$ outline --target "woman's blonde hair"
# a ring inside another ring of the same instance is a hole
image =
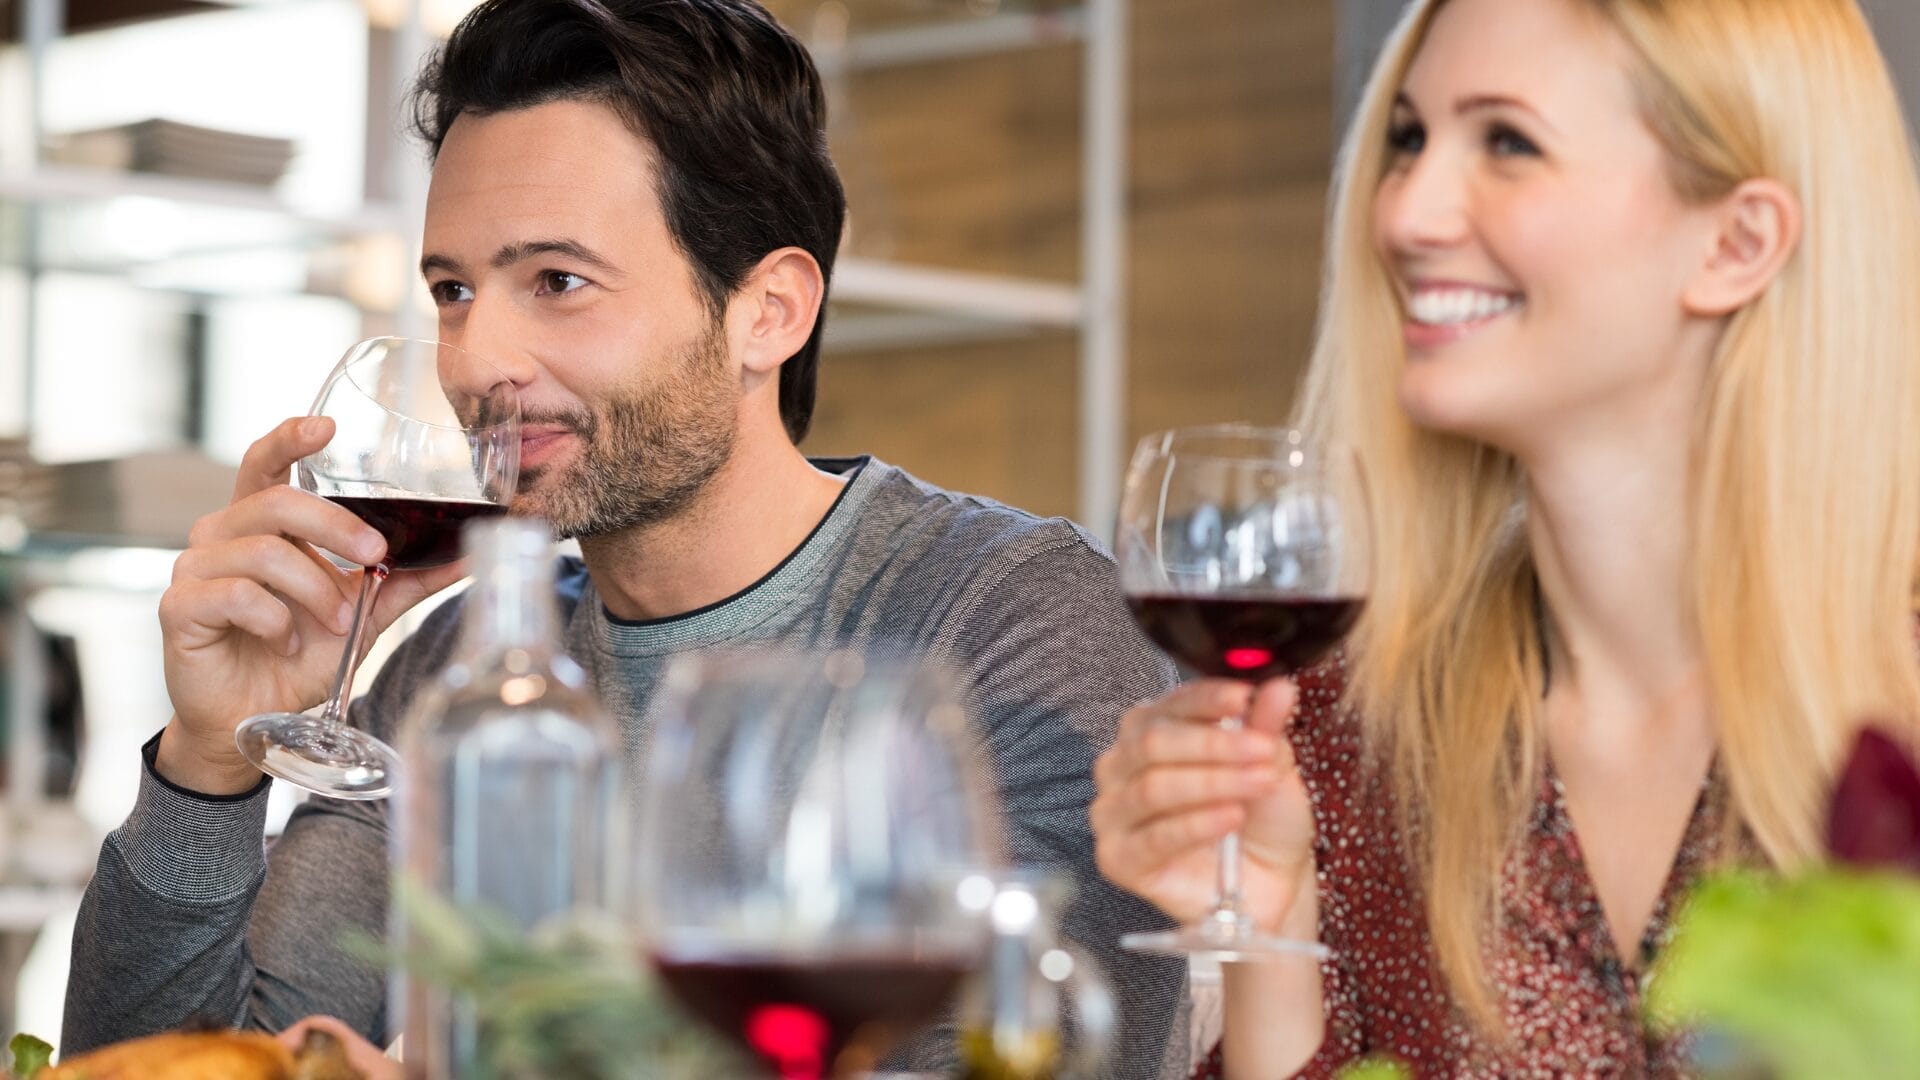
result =
[[[1914,652],[1914,587],[1920,564],[1920,192],[1905,124],[1883,61],[1855,0],[1572,0],[1621,36],[1634,58],[1629,74],[1646,122],[1665,147],[1674,188],[1687,200],[1715,201],[1749,178],[1772,177],[1798,196],[1805,224],[1797,252],[1763,294],[1729,320],[1712,361],[1695,434],[1688,609],[1700,636],[1732,826],[1746,831],[1777,867],[1820,856],[1825,791],[1856,726],[1868,716],[1920,717],[1920,675]],[[1545,763],[1538,721],[1544,661],[1520,467],[1506,453],[1411,425],[1394,394],[1404,356],[1395,294],[1370,238],[1374,195],[1389,163],[1386,134],[1395,96],[1442,0],[1416,0],[1384,49],[1340,154],[1319,335],[1301,402],[1301,424],[1356,446],[1366,469],[1379,544],[1372,602],[1350,645],[1353,701],[1397,798],[1441,966],[1457,1001],[1488,1032],[1503,1030],[1487,960],[1497,930],[1496,885],[1526,826]]]

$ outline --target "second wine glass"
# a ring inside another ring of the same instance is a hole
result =
[[[650,959],[663,984],[686,1009],[758,1059],[767,1077],[807,1080],[862,1074],[905,1036],[936,1017],[984,952],[987,930],[980,913],[992,895],[1000,842],[983,771],[975,761],[961,706],[945,681],[930,671],[845,654],[764,653],[690,655],[676,660],[664,679],[646,777],[634,890]]]
[[[349,799],[375,799],[389,795],[397,766],[396,753],[378,738],[347,725],[347,707],[356,668],[371,641],[373,609],[383,583],[392,572],[437,567],[459,558],[461,525],[472,518],[505,513],[518,481],[520,407],[512,383],[492,365],[468,352],[440,342],[382,336],[349,348],[323,385],[309,414],[333,419],[336,433],[324,448],[300,460],[294,468],[298,485],[352,511],[385,537],[388,551],[382,563],[366,568],[332,692],[320,714],[278,713],[250,717],[235,732],[236,745],[260,770],[316,794]]]
[[[1369,586],[1371,540],[1364,486],[1355,456],[1341,447],[1317,443],[1299,431],[1236,425],[1176,429],[1142,439],[1129,467],[1116,533],[1116,559],[1129,606],[1145,633],[1180,664],[1198,675],[1254,682],[1294,674],[1323,658],[1357,621]],[[1325,955],[1321,945],[1262,934],[1243,910],[1239,835],[1233,832],[1220,841],[1215,909],[1198,924],[1170,931],[1127,935],[1122,944],[1139,951],[1213,955],[1224,960],[1289,955]],[[1237,730],[1243,717],[1221,717],[1221,726]]]

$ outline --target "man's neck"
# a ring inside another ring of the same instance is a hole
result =
[[[582,554],[601,600],[614,617],[626,620],[660,619],[698,610],[744,591],[775,568],[806,540],[836,501],[847,479],[817,470],[784,436],[777,439],[745,437],[744,433],[732,456],[687,509],[665,522],[582,539]]]

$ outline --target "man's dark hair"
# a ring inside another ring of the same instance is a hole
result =
[[[490,114],[567,99],[607,104],[655,148],[659,164],[655,182],[670,233],[691,264],[709,312],[717,317],[753,267],[769,252],[790,245],[806,250],[830,278],[846,209],[844,192],[827,150],[825,97],[816,69],[802,45],[753,0],[488,0],[468,14],[423,71],[412,92],[412,126],[436,156],[454,120],[462,113]],[[825,307],[806,344],[780,369],[779,402],[784,427],[797,444],[811,425]]]

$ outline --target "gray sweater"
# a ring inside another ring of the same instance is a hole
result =
[[[610,618],[578,560],[562,560],[557,579],[566,648],[585,668],[632,748],[644,742],[647,706],[666,660],[688,649],[768,643],[932,657],[963,675],[975,724],[999,787],[1011,853],[1018,863],[1056,867],[1073,877],[1077,893],[1065,934],[1100,960],[1118,991],[1123,1011],[1117,1077],[1146,1079],[1185,1071],[1185,1032],[1169,1038],[1183,1012],[1183,964],[1124,953],[1115,943],[1123,932],[1166,925],[1164,915],[1098,876],[1087,817],[1093,756],[1109,742],[1121,712],[1173,685],[1173,669],[1134,627],[1099,543],[1065,519],[1038,519],[991,501],[939,490],[877,460],[819,461],[853,477],[815,532],[763,580],[722,603],[677,617],[635,624]],[[337,1015],[379,1043],[387,1040],[385,975],[345,955],[336,944],[347,929],[383,932],[387,894],[387,808],[384,802],[307,801],[268,853],[263,843],[266,784],[247,794],[217,799],[178,789],[153,773],[151,743],[141,789],[127,822],[107,838],[78,920],[62,1038],[66,1054],[174,1027],[193,1017],[276,1030],[312,1013]],[[352,713],[355,723],[386,739],[415,693],[449,661],[463,604],[458,596],[440,607],[396,653]],[[951,1060],[951,1042],[921,1043],[898,1067],[938,1069]]]

